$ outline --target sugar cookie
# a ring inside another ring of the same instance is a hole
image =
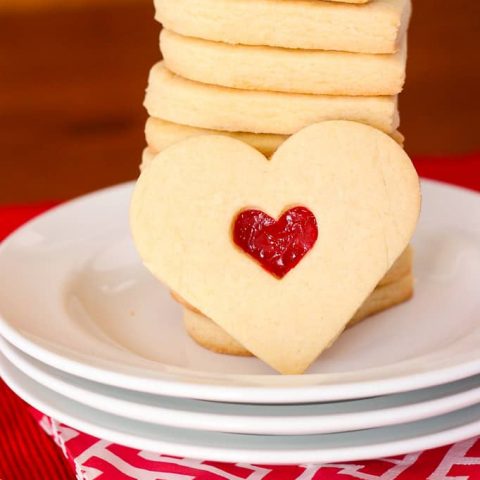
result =
[[[161,151],[143,171],[134,190],[130,213],[132,235],[143,262],[152,273],[218,325],[248,350],[281,373],[301,373],[335,340],[368,296],[407,246],[413,234],[420,209],[419,180],[410,159],[392,138],[369,126],[349,121],[329,121],[309,126],[287,139],[269,160],[256,150],[241,141],[224,136],[207,135],[189,138]],[[253,208],[265,212],[251,220],[285,217],[287,209],[294,225],[307,220],[308,228],[295,228],[295,237],[308,234],[308,247],[300,261],[285,263],[291,270],[282,277],[273,273],[255,256],[240,248],[237,227],[244,228]]]
[[[410,0],[374,0],[364,5],[355,5],[312,0],[155,0],[156,18],[168,29],[187,36],[234,44],[276,46],[288,48],[310,49],[372,53],[393,53],[397,51],[408,26],[411,8]]]
[[[143,150],[142,154],[142,158],[140,168],[140,170],[142,170],[148,166],[153,160],[158,152],[156,152],[147,147]]]
[[[264,134],[258,134],[243,132],[224,132],[217,130],[211,130],[194,127],[185,126],[155,118],[150,117],[146,122],[145,133],[147,143],[152,151],[158,152],[171,145],[183,139],[198,135],[205,134],[227,135],[249,144],[267,156],[271,156],[281,143],[287,139],[287,135]]]
[[[395,262],[387,273],[380,281],[376,287],[376,290],[381,287],[395,283],[411,273],[413,269],[413,251],[411,246],[408,246],[405,250]],[[202,313],[193,306],[187,303],[181,296],[174,292],[171,292],[172,297],[185,308],[197,313]]]
[[[413,296],[414,290],[414,280],[413,273],[411,271],[395,282],[383,285],[374,290],[366,302],[358,309],[348,326],[350,327],[355,325],[364,319],[408,300]]]
[[[145,101],[145,106],[150,116],[181,124],[210,129],[259,133],[291,134],[313,123],[326,120],[350,120],[364,123],[389,133],[395,131],[399,123],[399,119],[396,96],[366,96],[362,97],[300,94],[245,90],[214,86],[188,80],[169,72],[161,61],[151,69]]]
[[[409,245],[405,250],[398,258],[394,263],[390,269],[382,279],[377,286],[382,286],[394,283],[398,280],[406,275],[412,271],[413,267],[413,248]]]
[[[217,353],[241,356],[251,356],[250,352],[215,323],[197,311],[184,307],[183,321],[187,332],[197,343],[206,348]],[[413,277],[410,273],[393,283],[380,287],[376,288],[356,313],[347,326],[352,327],[368,317],[397,305],[410,299],[413,294]]]
[[[155,156],[159,152],[179,141],[195,136],[209,134],[230,136],[251,145],[269,158],[288,137],[287,135],[264,134],[255,134],[244,132],[223,132],[219,130],[211,130],[181,125],[150,117],[147,120],[145,130],[148,147],[143,151],[141,168],[144,168]],[[399,131],[395,131],[391,135],[394,140],[402,146],[404,142],[404,137]]]
[[[405,79],[406,51],[406,41],[403,41],[402,46],[398,53],[390,55],[378,55],[316,50],[300,50],[270,47],[234,45],[186,37],[164,29],[161,34],[161,47],[165,64],[169,70],[185,78],[204,83],[234,88],[312,94],[349,95],[395,95],[401,92]]]
[[[245,132],[229,132],[205,129],[172,123],[158,118],[149,117],[146,123],[145,132],[148,148],[145,153],[145,157],[147,161],[152,158],[157,153],[177,142],[193,136],[209,134],[230,136],[249,144],[268,157],[272,155],[277,148],[288,138],[288,135],[264,134],[257,134]],[[391,135],[394,140],[402,146],[405,139],[399,131],[395,131]]]

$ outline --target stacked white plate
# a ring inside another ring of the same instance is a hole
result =
[[[414,300],[376,316],[347,331],[334,346],[321,357],[304,376],[279,376],[258,360],[217,355],[199,347],[184,333],[180,310],[164,288],[142,266],[129,236],[127,211],[132,187],[131,183],[104,190],[63,205],[27,224],[4,242],[0,249],[0,362],[2,377],[18,395],[46,414],[87,433],[128,446],[174,455],[222,461],[277,464],[333,462],[389,456],[442,445],[480,434],[480,194],[428,181],[423,183],[424,201],[422,217],[415,240],[417,286]]]

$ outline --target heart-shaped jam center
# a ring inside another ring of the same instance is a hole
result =
[[[261,210],[251,209],[241,211],[235,219],[233,227],[233,239],[236,245],[255,259],[266,271],[279,278],[283,277],[300,262],[305,255],[314,245],[318,237],[318,230],[316,218],[308,208],[302,206],[298,206],[285,211],[277,221]]]

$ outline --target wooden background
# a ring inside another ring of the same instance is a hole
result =
[[[142,103],[148,69],[159,58],[158,43],[159,26],[153,22],[153,8],[150,0],[60,0],[49,3],[45,0],[0,0],[0,203],[70,198],[79,194],[135,177],[143,144],[143,125],[146,118]],[[414,0],[415,13],[409,39],[410,54],[407,86],[401,98],[402,131],[407,137],[407,149],[413,154],[439,155],[480,151],[480,137],[477,131],[480,114],[480,2],[476,0]]]

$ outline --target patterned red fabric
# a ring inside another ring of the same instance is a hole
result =
[[[45,433],[38,428],[38,424],[28,411],[28,406],[20,399],[0,380],[0,480],[44,480],[49,479],[68,480],[72,479],[72,469],[60,451]]]
[[[0,381],[0,480],[64,480],[77,478],[83,480],[317,480],[429,480],[480,479],[480,438],[472,439],[450,446],[390,458],[331,465],[274,466],[220,463],[179,458],[148,452],[144,452],[113,444],[80,432],[56,421],[29,407]],[[480,190],[480,154],[451,158],[417,158],[415,163],[420,175]],[[38,205],[0,207],[0,240],[18,226],[55,203],[51,202]]]
[[[37,411],[33,411],[34,416],[45,431],[54,438],[72,463],[79,480],[189,480],[193,479],[204,480],[417,480],[425,479],[432,480],[463,480],[480,478],[480,438],[470,439],[450,446],[388,458],[374,460],[322,465],[301,465],[279,466],[222,463],[188,459],[169,456],[119,446],[83,433],[55,421]]]

